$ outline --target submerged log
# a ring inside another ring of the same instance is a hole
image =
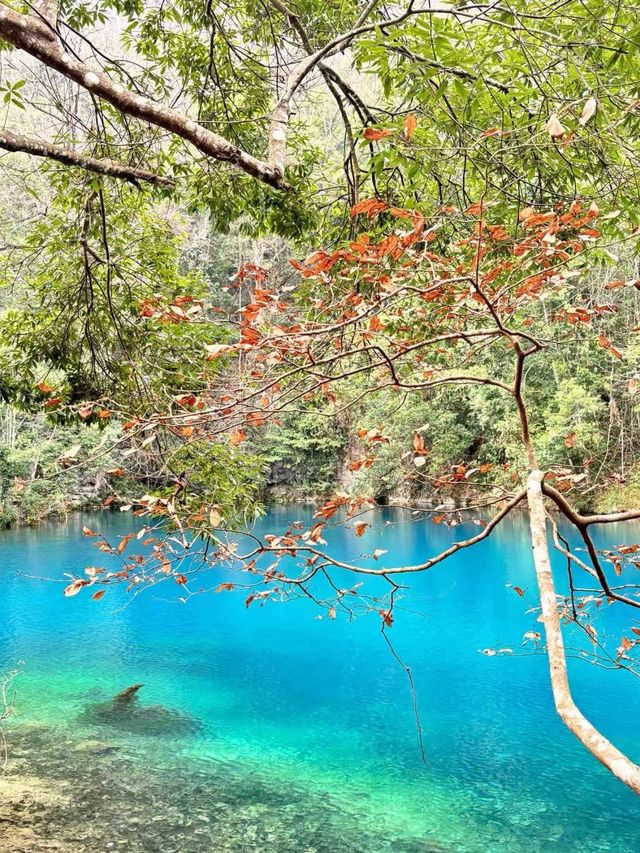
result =
[[[107,726],[126,732],[145,735],[186,735],[196,733],[201,727],[201,721],[173,709],[160,706],[144,706],[137,703],[137,694],[144,684],[134,684],[117,694],[110,700],[86,706],[77,719],[80,723],[92,725]]]
[[[136,700],[138,691],[145,685],[140,683],[130,686],[116,695],[112,700],[113,704],[120,707],[130,705]]]

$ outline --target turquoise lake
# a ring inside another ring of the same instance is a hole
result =
[[[537,629],[535,587],[524,515],[505,521],[488,540],[423,574],[408,577],[389,636],[415,677],[427,764],[422,763],[407,676],[386,647],[376,612],[350,621],[341,614],[332,622],[307,600],[245,607],[242,592],[205,593],[183,604],[176,584],[159,585],[132,600],[119,588],[95,603],[87,594],[63,598],[63,574],[106,562],[80,530],[84,523],[114,538],[128,531],[131,520],[107,512],[35,528],[0,533],[0,670],[16,669],[16,713],[8,732],[9,748],[19,735],[25,772],[50,775],[62,785],[81,774],[83,807],[74,809],[75,832],[92,833],[91,853],[114,849],[147,853],[230,851],[293,853],[638,853],[640,849],[640,800],[607,773],[564,728],[554,714],[545,657],[522,645],[524,632]],[[574,659],[569,666],[575,698],[589,718],[636,761],[640,760],[640,681],[625,672],[611,672]],[[326,534],[332,554],[346,557],[384,547],[395,562],[419,562],[471,529],[407,521],[400,511],[385,509],[361,540],[342,528]],[[171,709],[186,724],[164,735],[97,724],[86,716],[86,709],[141,681],[140,705]],[[616,640],[635,615],[617,605],[603,609],[599,629]],[[311,509],[279,508],[257,526],[263,531],[283,530],[289,520],[310,521]],[[77,752],[77,740],[90,738],[108,741],[115,751],[105,756]],[[608,546],[637,541],[640,529],[622,525],[606,532]],[[71,817],[61,810],[51,834],[69,832]],[[488,647],[509,647],[515,654],[489,658],[480,651]],[[564,588],[562,560],[557,562],[558,587]],[[206,586],[227,578],[209,571]],[[509,583],[526,589],[524,599],[515,594]]]

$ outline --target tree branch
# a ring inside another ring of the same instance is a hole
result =
[[[38,0],[40,1],[34,4],[32,12],[33,16],[45,21],[54,32],[57,27],[58,14],[59,10],[59,4],[58,0]]]
[[[3,6],[0,10],[0,36],[15,47],[24,51],[89,91],[95,96],[107,101],[123,113],[166,130],[186,140],[207,156],[219,161],[230,163],[247,174],[276,189],[283,190],[290,189],[283,177],[284,172],[275,172],[264,162],[254,157],[236,146],[223,137],[207,129],[178,110],[160,104],[147,97],[135,94],[114,82],[105,73],[96,71],[63,50],[48,25],[33,17],[19,14]]]
[[[285,167],[288,125],[291,101],[297,90],[312,70],[320,64],[323,59],[339,48],[344,48],[346,44],[358,36],[372,31],[378,28],[385,28],[399,25],[412,16],[418,14],[454,13],[454,9],[436,8],[413,9],[411,3],[408,8],[395,18],[366,24],[359,24],[349,31],[338,35],[299,63],[288,78],[284,91],[272,114],[272,118],[269,132],[268,155],[269,166],[275,174],[283,176]],[[368,5],[366,15],[373,9],[376,3]],[[284,5],[279,2],[279,8]]]
[[[490,87],[497,89],[505,93],[509,93],[510,87],[490,77],[468,71],[464,69],[448,66],[439,62],[417,54],[404,47],[389,47],[391,51],[399,54],[413,61],[427,66],[453,76],[473,82],[479,81]]]
[[[48,158],[67,165],[81,168],[91,172],[125,180],[135,184],[139,182],[145,182],[164,187],[174,187],[175,183],[172,179],[155,174],[146,170],[125,165],[109,158],[94,158],[65,147],[5,130],[0,130],[0,148],[12,152],[23,152],[34,156]]]

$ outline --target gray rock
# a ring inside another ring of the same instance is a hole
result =
[[[120,748],[118,745],[93,739],[88,739],[79,742],[75,747],[75,751],[80,752],[88,753],[96,755],[103,755],[115,752]]]

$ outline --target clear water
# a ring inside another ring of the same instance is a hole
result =
[[[0,533],[0,669],[19,667],[16,714],[11,732],[24,773],[47,775],[70,787],[77,800],[49,831],[65,836],[72,821],[81,850],[174,851],[264,851],[299,852],[488,853],[637,853],[640,849],[640,801],[597,764],[562,726],[553,713],[544,657],[536,655],[487,657],[478,650],[495,646],[521,650],[523,632],[539,627],[526,609],[536,602],[525,518],[509,520],[481,545],[422,575],[410,577],[390,633],[398,652],[412,667],[419,699],[428,764],[421,763],[407,678],[385,645],[376,613],[353,620],[319,618],[315,605],[302,601],[244,608],[242,593],[204,594],[181,605],[179,587],[166,585],[146,592],[127,606],[124,591],[110,590],[101,601],[62,597],[61,575],[97,563],[95,547],[79,533],[84,522],[110,536],[125,531],[128,520],[107,513],[55,525]],[[570,665],[575,696],[593,722],[635,759],[640,760],[640,683],[628,674],[608,672],[576,660]],[[332,531],[329,543],[334,553],[346,556],[380,547],[393,551],[394,561],[417,562],[463,534],[425,522],[370,529],[361,540],[348,531]],[[81,714],[135,681],[144,683],[140,704],[170,707],[195,724],[177,728],[168,736],[96,725]],[[279,509],[260,525],[273,532],[292,518],[309,519],[308,510]],[[77,751],[78,739],[97,738],[119,748],[103,757]],[[631,616],[605,607],[603,628],[615,635]],[[633,541],[640,531],[624,528],[609,532],[609,544]],[[85,836],[78,827],[78,801],[103,816],[84,815]],[[531,589],[523,600],[507,584]],[[395,510],[387,510],[386,521],[402,520]]]

